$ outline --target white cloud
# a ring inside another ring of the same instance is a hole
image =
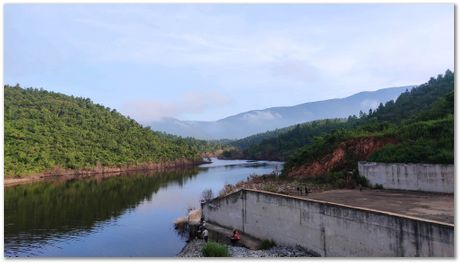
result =
[[[454,65],[454,5],[399,5],[186,5],[138,4],[129,5],[10,5],[5,11],[5,80],[11,83],[41,83],[43,87],[72,85],[88,91],[88,96],[93,97],[90,91],[100,92],[104,88],[110,87],[113,100],[101,96],[101,101],[122,109],[123,103],[130,114],[146,120],[166,116],[181,116],[189,112],[204,112],[187,117],[208,120],[210,107],[202,99],[187,95],[174,101],[140,99],[143,95],[145,82],[169,89],[157,90],[167,97],[184,92],[185,81],[203,90],[213,90],[217,85],[222,93],[238,96],[238,103],[234,107],[214,111],[213,119],[253,109],[282,105],[291,105],[311,101],[348,96],[360,91],[403,85],[418,84]],[[131,80],[137,84],[131,85],[131,102],[125,103],[126,82]],[[174,103],[188,104],[187,109]]]
[[[233,104],[233,99],[220,93],[216,92],[203,93],[203,92],[191,92],[186,94],[174,101],[141,100],[130,101],[125,104],[123,108],[123,112],[142,123],[147,123],[167,117],[173,117],[178,118],[185,114],[196,113],[200,113],[211,110],[215,107],[221,107]]]
[[[251,122],[263,121],[267,121],[282,118],[282,117],[280,114],[271,112],[269,111],[255,111],[248,113],[244,114],[241,118],[244,120]]]
[[[325,14],[327,18],[319,24],[317,20],[303,16],[295,17],[279,22],[253,19],[235,12],[217,12],[211,7],[194,8],[189,6],[178,8],[171,12],[171,7],[140,8],[128,6],[122,12],[117,8],[109,9],[107,13],[96,17],[92,13],[76,21],[113,38],[109,46],[107,42],[81,40],[78,45],[89,57],[106,61],[131,62],[172,67],[199,67],[211,71],[221,68],[245,68],[250,64],[254,70],[266,69],[259,77],[271,82],[273,78],[282,78],[286,83],[283,88],[294,86],[291,81],[308,83],[316,79],[315,86],[334,87],[336,92],[371,85],[375,88],[393,84],[410,70],[412,79],[419,79],[421,75],[434,74],[449,67],[453,67],[453,30],[445,30],[453,28],[453,17],[424,16],[422,12],[404,15],[393,12],[368,8],[365,13],[354,16]],[[219,72],[219,78],[229,81],[228,77]],[[114,14],[121,17],[119,21],[113,19]],[[448,56],[452,57],[451,61],[445,61]],[[417,67],[411,66],[417,62]]]

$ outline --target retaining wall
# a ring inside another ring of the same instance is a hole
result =
[[[370,184],[374,185],[378,184],[384,186],[382,188],[389,189],[414,190],[431,192],[454,193],[454,174],[455,172],[454,165],[430,164],[414,164],[392,163],[359,162],[358,165],[359,174],[367,178]]]
[[[212,200],[203,206],[203,212],[206,220],[228,227],[242,230],[248,234],[261,239],[273,239],[277,244],[293,246],[299,245],[320,256],[442,256],[454,257],[454,225],[424,220],[366,209],[351,207],[327,202],[296,198],[288,196],[261,191],[247,190],[241,190],[225,197]]]

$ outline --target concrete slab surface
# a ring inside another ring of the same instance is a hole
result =
[[[363,191],[346,189],[340,189],[308,194],[307,198],[318,200],[371,209],[390,212],[413,217],[438,221],[446,223],[454,224],[454,194],[444,194],[412,191],[390,190],[362,189]]]

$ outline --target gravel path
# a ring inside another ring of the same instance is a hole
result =
[[[251,250],[243,247],[233,246],[229,246],[229,250],[231,257],[312,257],[306,251],[299,247],[292,247],[276,246],[268,250]],[[202,239],[197,239],[189,242],[177,256],[180,257],[202,257],[202,253],[201,251],[205,243]]]

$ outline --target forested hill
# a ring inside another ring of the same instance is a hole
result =
[[[216,148],[215,144],[188,138],[184,139],[178,137],[155,132],[148,127],[143,127],[134,120],[122,115],[115,110],[94,103],[89,99],[75,97],[33,88],[23,89],[17,85],[13,87],[6,85],[4,89],[4,163],[6,176],[16,176],[42,172],[57,167],[69,169],[89,168],[99,166],[134,165],[138,164],[163,162],[180,159],[198,159],[200,152],[212,150]]]
[[[299,124],[276,130],[254,135],[228,143],[236,148],[224,150],[223,154],[224,158],[271,160],[283,161],[301,147],[313,142],[314,137],[318,136],[337,129],[350,127],[355,123],[348,121],[345,119],[326,119]]]
[[[449,70],[443,75],[439,75],[435,78],[431,78],[428,82],[400,95],[396,101],[390,101],[356,120],[353,128],[335,130],[316,137],[313,143],[306,145],[289,157],[285,165],[285,174],[298,174],[313,173],[313,171],[331,172],[346,169],[355,169],[357,161],[364,160],[382,162],[424,163],[439,163],[454,164],[454,73]],[[329,167],[320,167],[322,163],[327,163]]]
[[[327,149],[340,141],[355,136],[364,136],[388,135],[402,143],[397,146],[388,146],[372,156],[374,161],[441,162],[446,163],[453,162],[453,136],[447,135],[453,132],[454,88],[454,74],[447,70],[445,75],[440,75],[436,78],[431,78],[428,82],[401,94],[398,98],[379,105],[377,109],[365,113],[361,112],[360,116],[351,116],[345,119],[333,119],[310,122],[247,137],[230,143],[236,148],[224,152],[225,158],[235,158],[289,160],[286,166],[304,163],[314,156],[318,157],[322,153],[321,149]],[[415,129],[419,129],[422,134],[418,134]],[[409,129],[414,129],[411,133]]]

